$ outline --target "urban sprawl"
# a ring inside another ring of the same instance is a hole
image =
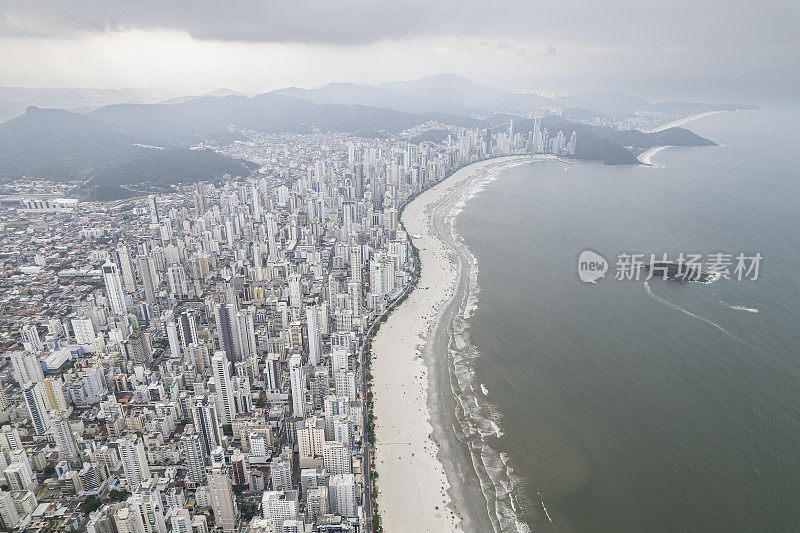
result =
[[[494,132],[429,124],[390,138],[367,139],[344,133],[272,135],[241,131],[239,141],[214,148],[224,154],[256,162],[260,170],[247,177],[220,176],[220,181],[176,185],[167,193],[103,203],[66,198],[70,184],[25,179],[4,184],[7,194],[0,198],[0,348],[4,354],[0,369],[0,519],[7,530],[107,533],[195,533],[220,532],[283,533],[381,531],[379,512],[372,503],[381,483],[373,475],[369,337],[382,318],[413,284],[417,266],[412,245],[399,220],[403,205],[415,195],[467,164],[491,157],[524,153],[575,154],[576,134],[542,131],[537,120],[531,132],[514,132],[513,122]],[[443,141],[412,143],[413,138],[432,128],[449,133]]]

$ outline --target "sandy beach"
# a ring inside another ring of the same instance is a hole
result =
[[[687,124],[688,122],[723,112],[721,111],[708,111],[706,112],[699,113],[682,118],[657,127],[650,130],[649,133],[653,133],[658,132],[674,127],[678,127]]]
[[[663,146],[659,146],[653,147],[643,152],[637,157],[640,162],[645,165],[653,165],[652,160],[653,156],[665,149],[670,147],[668,144]]]
[[[449,322],[468,277],[469,268],[450,240],[449,220],[465,199],[486,181],[495,177],[500,168],[528,161],[532,157],[518,156],[484,161],[465,167],[421,195],[405,208],[402,219],[409,234],[420,253],[421,276],[416,288],[381,327],[373,342],[374,359],[372,365],[377,439],[375,449],[379,509],[385,532],[485,532],[494,530],[487,511],[487,504],[467,451],[454,432],[454,400],[450,384],[450,363],[447,350]]]

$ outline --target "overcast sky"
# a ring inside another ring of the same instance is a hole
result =
[[[595,88],[622,90],[656,98],[758,99],[794,94],[800,80],[800,1],[706,0],[643,1],[623,0],[574,1],[398,0],[239,0],[228,2],[196,0],[100,0],[78,1],[0,0],[0,85],[41,87],[156,87],[180,91],[204,91],[222,87],[252,93],[288,86],[312,87],[332,81],[377,82],[453,72],[505,89],[536,91],[549,88],[561,93]]]

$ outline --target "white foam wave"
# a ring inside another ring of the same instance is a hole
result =
[[[478,283],[478,261],[467,248],[463,239],[456,231],[456,219],[465,207],[467,202],[485,188],[488,183],[498,178],[503,169],[525,163],[512,162],[495,167],[484,173],[460,191],[460,195],[450,203],[442,221],[449,230],[449,243],[458,253],[461,260],[467,267],[466,289],[448,327],[449,338],[448,349],[453,365],[451,385],[458,407],[456,411],[460,433],[470,453],[487,505],[491,522],[496,533],[504,532],[530,533],[530,528],[520,519],[520,514],[527,511],[538,512],[531,508],[520,509],[520,495],[526,481],[516,475],[510,465],[508,456],[490,445],[503,436],[501,414],[498,408],[486,399],[488,391],[484,385],[478,381],[474,369],[474,361],[482,355],[470,339],[468,321],[477,309],[480,290]],[[540,504],[546,515],[545,504],[541,501],[527,506]]]
[[[730,309],[735,310],[743,311],[753,313],[759,313],[759,309],[740,305],[729,304],[723,301],[719,301],[720,304],[724,305]]]
[[[736,337],[720,325],[706,318],[693,313],[654,294],[648,282],[644,281],[644,287],[648,296],[660,302],[681,312],[698,319],[716,328],[732,339],[744,344],[750,344]]]

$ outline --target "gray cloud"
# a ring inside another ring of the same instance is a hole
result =
[[[402,2],[395,0],[243,0],[231,3],[205,0],[133,1],[127,0],[89,0],[78,2],[31,0],[0,0],[0,35],[40,37],[74,35],[83,33],[121,31],[130,28],[147,30],[162,29],[183,31],[200,40],[219,40],[265,42],[296,42],[350,45],[434,35],[461,36],[485,36],[503,43],[513,39],[604,46],[658,47],[674,45],[712,47],[739,45],[768,46],[797,45],[795,34],[800,15],[800,4],[793,0],[781,0],[765,3],[742,0],[722,0],[657,2],[637,0],[618,0],[611,2],[533,2],[529,0],[510,0],[500,3],[477,0],[409,0]]]

